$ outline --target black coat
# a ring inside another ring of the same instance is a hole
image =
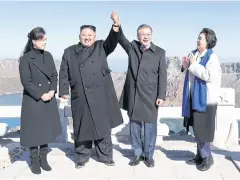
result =
[[[133,120],[147,122],[153,122],[157,120],[158,111],[158,107],[156,103],[157,98],[165,100],[166,95],[167,77],[167,72],[165,56],[165,51],[152,43],[149,49],[145,52],[141,47],[140,42],[134,40],[130,43],[125,37],[121,29],[120,44],[128,55],[129,59],[129,64],[126,79],[120,101],[121,108],[127,111],[130,119]]]
[[[111,130],[113,128],[123,123],[122,115],[120,109],[107,61],[107,56],[114,51],[119,40],[119,32],[115,32],[111,29],[110,33],[105,41],[101,40],[97,41],[89,48],[85,51],[81,43],[68,47],[64,52],[60,69],[59,78],[59,96],[65,95],[69,95],[69,83],[71,88],[71,107],[73,119],[74,136],[77,141],[95,140],[100,139],[107,135]]]
[[[60,120],[57,104],[55,97],[54,97],[49,101],[45,102],[41,100],[41,96],[51,90],[57,91],[57,76],[58,76],[53,59],[52,55],[46,51],[42,52],[34,50],[27,53],[21,58],[19,68],[21,82],[24,88],[23,93],[22,105],[21,114],[21,122],[20,145],[27,147],[36,146],[49,143],[51,142],[55,142],[57,136],[61,134],[62,130]]]

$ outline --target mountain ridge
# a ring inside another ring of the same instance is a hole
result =
[[[183,83],[185,74],[181,72],[181,61],[179,57],[166,57],[166,62],[168,70],[167,97],[166,102],[165,100],[164,106],[181,106],[182,98]],[[18,64],[18,60],[14,59],[5,59],[0,61],[0,95],[7,94],[18,93],[22,93],[22,86],[20,82],[19,75]],[[221,63],[222,73],[222,87],[230,87],[235,89],[236,95],[235,100],[236,98],[236,107],[240,107],[240,62],[229,62],[225,63]],[[126,76],[126,72],[113,72],[111,73],[114,85],[118,98],[120,97],[125,80]],[[55,63],[57,71],[59,72],[61,61],[56,59]]]

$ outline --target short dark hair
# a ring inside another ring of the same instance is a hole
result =
[[[200,35],[201,33],[205,34],[206,39],[207,43],[207,48],[208,48],[210,49],[215,47],[217,42],[217,38],[215,32],[211,29],[207,28],[203,28],[201,32],[200,31]]]
[[[81,31],[86,28],[88,28],[94,31],[95,33],[96,31],[96,27],[92,25],[83,25],[80,27],[80,31]]]
[[[144,28],[148,28],[152,31],[150,32],[153,32],[152,27],[146,24],[144,24],[140,25],[137,29],[137,34],[138,34],[140,29]]]

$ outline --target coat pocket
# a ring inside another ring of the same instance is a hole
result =
[[[75,86],[76,82],[75,80],[71,80],[70,82],[69,80],[69,83],[71,87]]]
[[[73,80],[69,81],[69,82],[71,89],[71,98],[72,100],[77,98],[77,91],[75,86],[76,82],[75,80]]]

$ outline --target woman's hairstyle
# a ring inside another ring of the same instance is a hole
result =
[[[207,48],[212,49],[210,48],[214,48],[217,42],[217,38],[215,32],[211,29],[207,28],[203,28],[201,32],[200,31],[200,35],[201,33],[205,34],[206,39],[207,43]]]
[[[36,40],[44,39],[43,38],[46,33],[45,30],[41,27],[37,27],[33,29],[32,29],[30,33],[28,33],[27,38],[28,36],[28,40],[26,45],[21,55],[19,60],[20,60],[22,56],[33,49],[33,42],[31,41]]]

